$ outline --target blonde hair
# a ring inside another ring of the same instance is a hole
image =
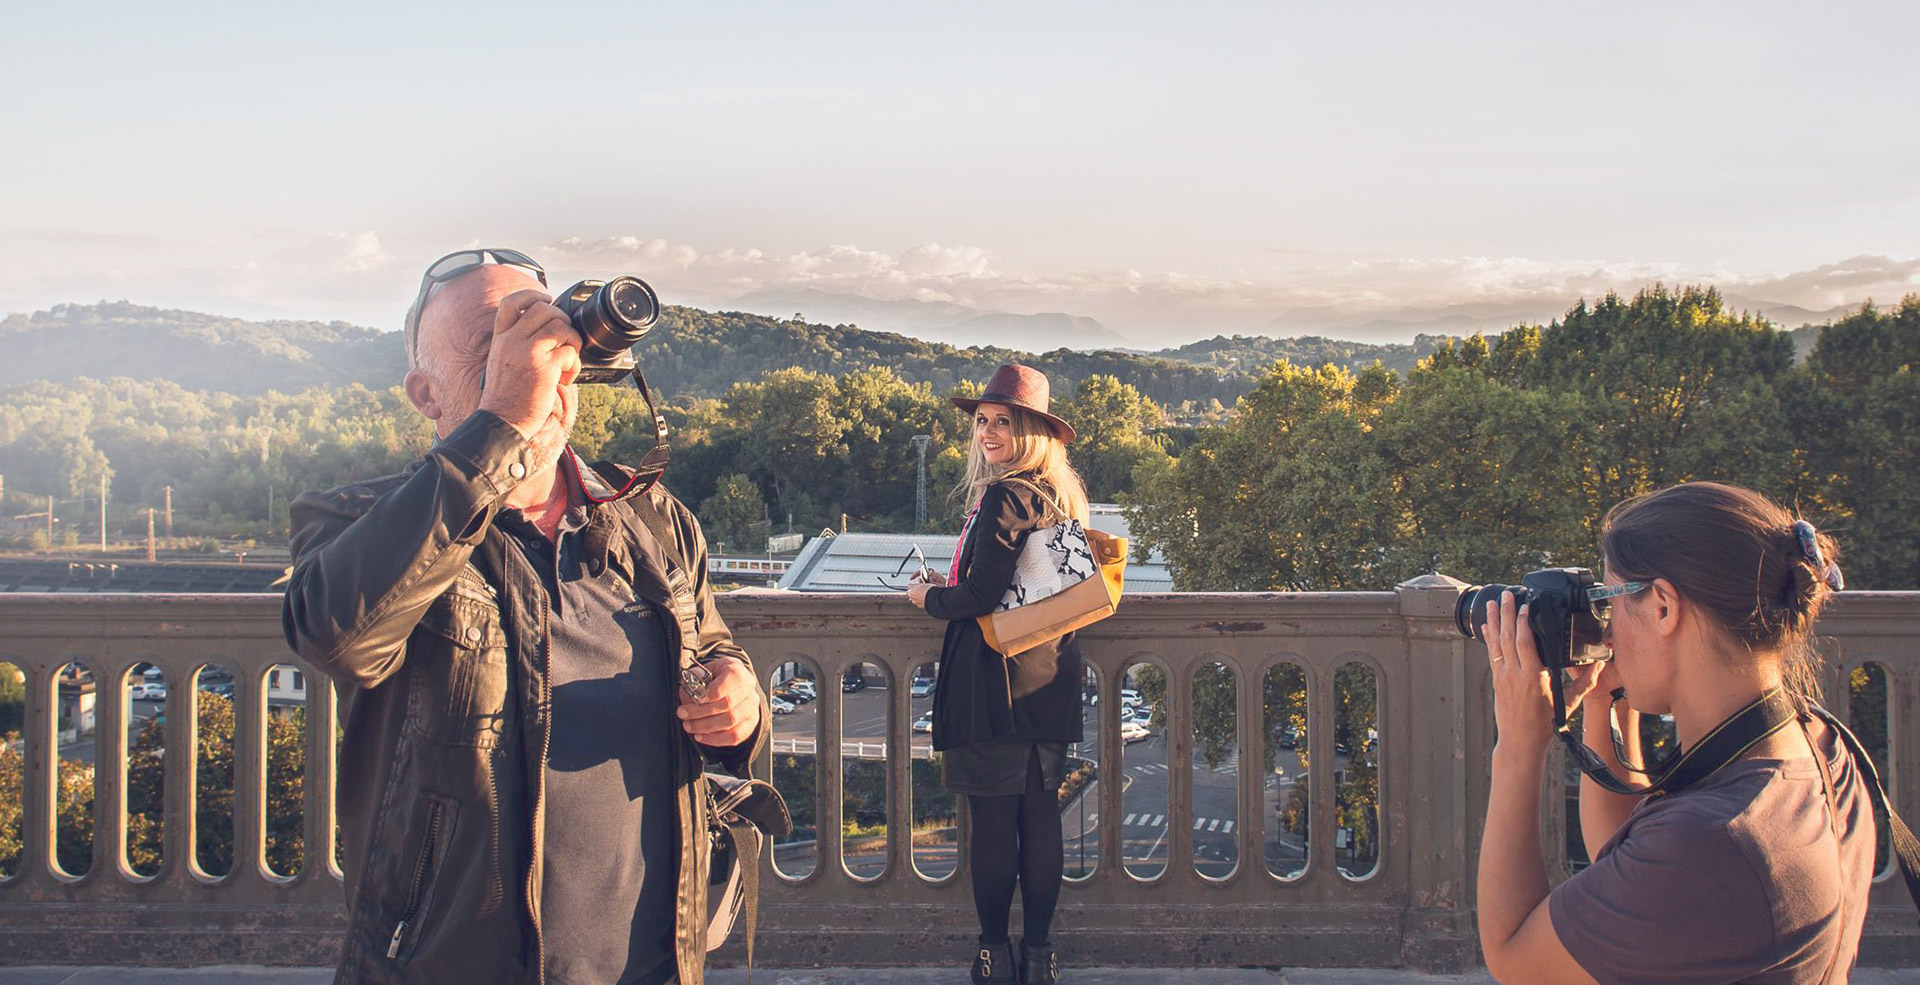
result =
[[[1083,480],[1068,462],[1065,443],[1061,442],[1042,418],[1017,406],[999,405],[1008,407],[1012,420],[1012,456],[1002,465],[988,463],[978,438],[969,439],[964,480],[953,492],[953,497],[962,499],[970,510],[977,506],[988,486],[997,481],[1013,478],[1024,479],[1037,486],[1050,507],[1050,515],[1046,519],[1056,523],[1068,517],[1078,520],[1084,526],[1089,522],[1090,510]]]

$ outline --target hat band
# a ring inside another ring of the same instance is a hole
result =
[[[1030,410],[1035,409],[1030,402],[1023,398],[1018,396],[993,392],[988,392],[974,399],[981,403],[997,403],[1018,406]]]

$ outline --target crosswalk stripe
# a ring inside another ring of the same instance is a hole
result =
[[[1207,819],[1201,818],[1197,818],[1194,823],[1194,830],[1200,830],[1205,824]]]
[[[1164,826],[1165,815],[1156,815],[1154,819],[1149,826],[1155,827]]]
[[[1130,826],[1134,824],[1137,814],[1128,814],[1123,823],[1123,826]]]
[[[1217,831],[1221,822],[1217,818],[1211,821],[1208,827],[1208,831]]]
[[[1228,820],[1223,825],[1221,829],[1221,833],[1231,833],[1235,823],[1234,821]]]

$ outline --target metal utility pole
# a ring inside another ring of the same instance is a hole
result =
[[[171,486],[167,485],[164,489],[164,534],[170,539],[173,535],[173,519],[171,499]]]
[[[146,561],[151,562],[156,561],[155,526],[155,510],[149,507],[147,513]]]
[[[107,504],[109,485],[109,479],[104,473],[101,477],[100,514],[100,547],[103,554],[107,551]]]
[[[927,520],[927,474],[926,461],[927,451],[932,438],[929,434],[913,435],[911,440],[918,454],[918,464],[914,529],[917,533],[925,528]]]
[[[261,454],[260,459],[263,477],[266,475],[270,449],[270,442],[276,430],[271,427],[260,427],[255,429],[262,437]],[[267,528],[270,536],[273,526],[273,489],[272,478],[267,476],[268,492],[266,507],[266,516]]]

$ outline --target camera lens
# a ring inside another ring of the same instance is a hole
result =
[[[633,277],[620,277],[608,283],[604,289],[608,309],[622,322],[642,332],[654,322],[658,313],[656,300],[645,283]]]
[[[1502,593],[1512,591],[1515,605],[1526,604],[1532,597],[1532,592],[1525,587],[1500,584],[1489,584],[1482,586],[1473,586],[1463,590],[1456,603],[1454,618],[1456,629],[1463,637],[1471,639],[1484,639],[1483,631],[1487,618],[1487,607],[1489,603],[1499,600]]]
[[[643,338],[658,316],[657,298],[651,288],[641,279],[623,275],[597,287],[570,312],[574,326],[583,338],[582,360],[591,363],[612,358],[629,349]]]

